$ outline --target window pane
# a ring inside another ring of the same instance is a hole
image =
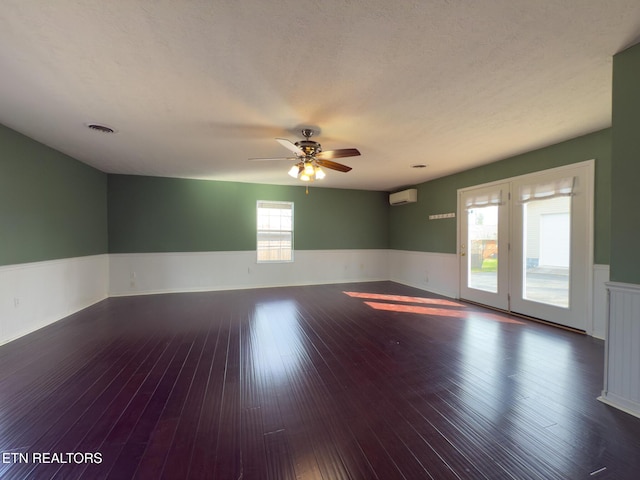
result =
[[[293,203],[289,202],[267,202],[259,201],[257,211],[257,258],[258,262],[287,262],[293,260]]]
[[[569,299],[571,211],[571,197],[559,197],[545,200],[531,201],[523,205],[523,240],[523,256],[525,264],[523,268],[523,299],[543,303],[565,308],[569,308]]]
[[[271,239],[261,238],[258,242],[258,261],[291,261],[292,255],[291,243],[290,238],[276,239]]]
[[[469,246],[468,255],[468,287],[495,293],[498,292],[498,206],[487,206],[468,210],[468,237],[467,242]]]

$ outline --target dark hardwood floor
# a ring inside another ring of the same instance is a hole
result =
[[[603,384],[603,342],[586,336],[500,314],[389,282],[116,298],[112,298],[0,348],[0,478],[5,479],[130,479],[381,479],[637,479],[640,471],[640,420],[596,401]]]

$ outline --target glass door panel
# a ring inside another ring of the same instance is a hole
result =
[[[509,184],[500,183],[488,186],[461,191],[459,200],[460,210],[460,243],[459,250],[460,260],[461,298],[480,303],[504,310],[508,309],[508,248],[504,248],[508,243],[509,213],[508,199],[509,195]]]
[[[528,202],[523,205],[523,236],[523,266],[522,270],[523,278],[523,299],[569,309],[570,304],[571,248],[571,197],[560,197]]]
[[[498,293],[498,206],[489,206],[485,207],[479,207],[468,210],[468,233],[467,244],[469,245],[467,258],[468,278],[468,287],[494,293]]]
[[[512,311],[581,330],[587,330],[591,311],[590,304],[593,240],[593,161],[559,168],[520,177],[512,182],[512,191],[514,195],[512,210],[512,261],[510,278],[512,279],[510,305]]]

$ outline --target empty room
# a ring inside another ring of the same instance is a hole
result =
[[[0,479],[439,479],[636,479],[640,470],[640,210],[640,4],[637,0],[449,1],[153,1],[5,0],[0,9]]]

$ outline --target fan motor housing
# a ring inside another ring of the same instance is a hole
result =
[[[307,140],[302,140],[295,143],[295,145],[299,147],[305,154],[305,156],[314,156],[322,151],[321,145],[315,141]]]

